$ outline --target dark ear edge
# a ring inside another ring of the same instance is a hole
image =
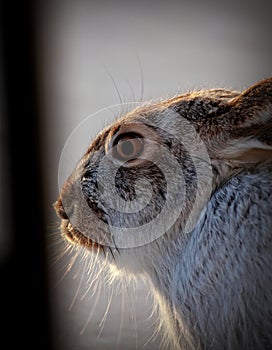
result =
[[[251,86],[245,90],[239,95],[231,100],[230,104],[232,107],[232,112],[236,115],[237,123],[236,127],[243,128],[255,125],[262,125],[272,120],[272,78],[267,78]]]
[[[250,87],[244,91],[238,96],[232,99],[229,103],[232,106],[230,114],[225,115],[224,118],[230,118],[231,127],[228,130],[228,137],[225,141],[224,145],[221,145],[221,149],[216,151],[217,157],[231,160],[235,160],[242,163],[246,162],[255,163],[263,161],[267,159],[272,159],[272,78],[268,78]],[[224,129],[220,132],[224,133]]]

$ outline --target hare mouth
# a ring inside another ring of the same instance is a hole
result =
[[[70,243],[87,247],[87,248],[96,249],[100,247],[104,247],[100,244],[91,240],[89,237],[87,237],[81,232],[73,226],[69,220],[63,219],[61,225],[61,232],[64,238]]]

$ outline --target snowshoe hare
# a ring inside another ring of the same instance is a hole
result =
[[[110,271],[118,270],[120,275],[147,275],[160,311],[159,321],[170,349],[217,349],[245,350],[272,349],[272,77],[256,83],[242,92],[220,89],[194,91],[155,103],[146,103],[128,113],[106,128],[94,139],[71,175],[66,181],[54,206],[61,220],[61,234],[72,244],[85,247],[92,254],[100,254],[102,259],[106,259]]]

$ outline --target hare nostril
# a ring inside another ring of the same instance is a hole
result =
[[[69,218],[69,217],[64,209],[61,199],[58,199],[54,204],[54,208],[58,216],[62,219],[68,220]]]

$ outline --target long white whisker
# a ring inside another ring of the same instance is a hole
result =
[[[83,266],[83,268],[78,270],[78,272],[81,270],[81,276],[78,287],[76,291],[72,301],[69,307],[69,310],[71,310],[75,302],[75,301],[77,298],[82,285],[83,278],[85,274],[87,263],[86,259]],[[77,273],[74,277],[75,279],[78,273]]]
[[[131,294],[131,292],[127,285],[127,289],[126,289],[129,301],[129,308],[133,324],[134,324],[135,336],[135,347],[137,350],[138,346],[138,331],[137,322],[135,306],[134,299]]]
[[[98,288],[96,297],[94,301],[92,310],[89,315],[85,323],[80,332],[80,335],[82,335],[87,327],[94,313],[96,307],[98,303],[98,301],[100,297],[101,283],[99,283],[99,288]]]
[[[116,347],[116,349],[119,349],[120,347],[121,336],[124,322],[124,294],[123,289],[122,287],[121,294],[121,314],[119,330],[117,338]]]
[[[54,255],[56,256],[52,256],[50,259],[50,263],[51,265],[55,265],[57,263],[64,257],[68,254],[72,252],[73,251],[73,247],[71,245],[65,244],[65,247],[63,247],[63,240],[57,242],[53,242],[61,245],[61,250],[58,249],[58,253],[56,254],[54,248]]]
[[[161,329],[161,322],[159,322],[158,324],[157,322],[157,327],[154,327],[154,329],[152,333],[144,344],[144,348],[145,348],[158,337],[159,333]],[[150,295],[150,292],[149,292],[146,298],[146,302],[152,298],[153,302],[153,306],[151,309],[151,311],[147,320],[150,321],[153,316],[154,318],[156,313],[157,315],[158,311],[158,305],[156,304],[154,299],[153,296]]]
[[[61,278],[57,281],[55,286],[58,286],[64,279],[71,270],[75,262],[79,255],[79,252],[81,251],[78,250],[71,259],[70,262],[67,263],[65,267],[66,270],[64,272]]]
[[[100,265],[100,269],[98,271],[94,277],[94,272],[88,277],[87,284],[88,286],[84,294],[82,295],[81,300],[83,300],[89,292],[92,287],[94,286],[94,290],[91,295],[91,296],[94,295],[95,291],[96,287],[95,289],[94,283],[98,281],[100,276],[103,272],[107,263],[107,259],[105,259],[105,261]],[[95,268],[99,268],[97,265],[96,263]],[[96,262],[96,259],[95,260]]]
[[[104,67],[105,70],[110,79],[113,84],[115,90],[118,96],[119,101],[122,106],[123,104],[123,100],[122,100],[120,92],[115,81],[113,77],[106,67]]]
[[[112,289],[110,296],[108,300],[108,304],[104,314],[99,324],[100,330],[98,336],[99,338],[104,328],[105,323],[107,316],[109,312],[110,307],[112,302],[113,295],[113,291]]]

